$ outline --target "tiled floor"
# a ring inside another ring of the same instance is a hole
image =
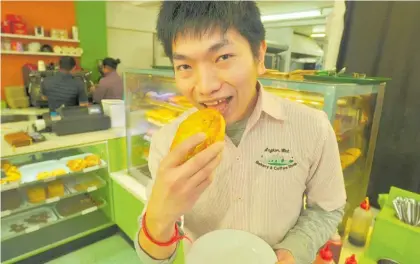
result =
[[[48,262],[48,264],[123,264],[141,264],[133,248],[119,235],[115,235],[111,237],[93,244],[76,251],[70,253],[52,261]]]

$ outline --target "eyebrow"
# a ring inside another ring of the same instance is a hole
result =
[[[219,50],[223,47],[228,45],[231,43],[226,39],[222,39],[222,40],[214,44],[209,48],[207,52],[209,53],[213,53]],[[186,60],[191,59],[186,55],[185,55],[177,53],[173,53],[173,57],[172,55],[173,60]]]

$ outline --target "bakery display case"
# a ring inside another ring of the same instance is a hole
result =
[[[325,112],[335,131],[339,147],[348,199],[343,225],[354,208],[360,204],[366,194],[372,164],[379,124],[385,87],[385,83],[381,82],[366,84],[325,82],[287,79],[282,76],[278,78],[266,77],[258,79],[267,91],[283,98],[307,105]],[[124,77],[126,105],[127,131],[128,166],[130,174],[140,180],[145,177],[150,177],[147,167],[147,160],[151,136],[158,128],[167,123],[192,106],[187,102],[185,98],[177,94],[173,78],[173,71],[152,69],[154,70],[132,70],[124,73]]]
[[[109,186],[108,161],[108,147],[106,141],[93,144],[80,145],[67,149],[61,149],[35,153],[12,156],[1,158],[1,263],[13,263],[57,246],[106,228],[113,225]]]
[[[144,177],[150,177],[150,173],[148,169],[147,162],[151,137],[154,132],[164,125],[170,122],[192,106],[184,97],[178,94],[170,71],[160,70],[152,70],[148,71],[128,71],[123,73],[126,107],[126,122],[127,128],[126,132],[127,148],[127,158],[128,162],[127,166],[129,173],[140,181],[144,181]]]

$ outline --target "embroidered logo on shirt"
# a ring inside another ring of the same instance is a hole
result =
[[[289,150],[284,148],[282,149],[266,148],[262,154],[260,159],[256,161],[256,164],[264,168],[272,170],[286,170],[295,167],[297,164],[294,159]]]

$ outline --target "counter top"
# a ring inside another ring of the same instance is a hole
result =
[[[14,148],[7,143],[4,139],[4,135],[7,134],[20,131],[25,131],[31,126],[32,122],[28,121],[23,122],[7,123],[1,125],[1,158],[4,158],[12,156],[51,150],[55,149],[66,148],[83,144],[93,143],[125,136],[125,128],[112,128],[107,130],[92,132],[62,136],[58,136],[53,133],[42,133],[46,137],[46,141],[33,144],[29,146]]]
[[[12,109],[8,108],[4,109],[1,109],[1,115],[32,115],[36,116],[37,115],[41,115],[50,111],[49,110],[48,108],[39,108],[29,107],[31,108],[16,109]]]

